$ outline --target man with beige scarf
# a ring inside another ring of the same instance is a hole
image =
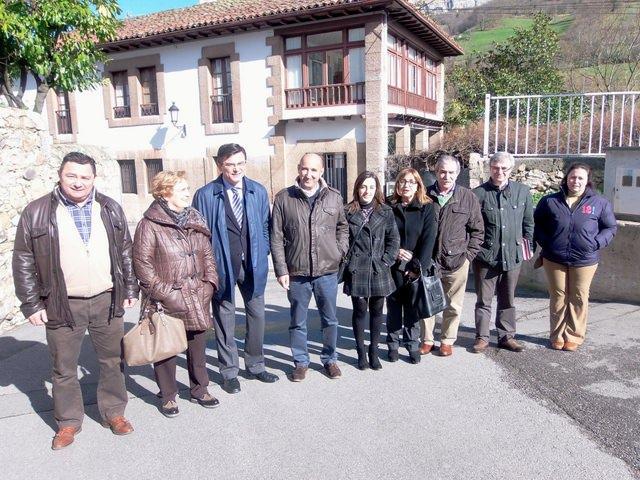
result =
[[[21,303],[21,311],[31,324],[46,327],[46,336],[52,360],[54,414],[59,429],[52,442],[52,449],[58,450],[71,444],[80,431],[84,415],[83,400],[77,373],[78,360],[83,340],[87,329],[97,355],[100,367],[97,395],[97,403],[103,426],[120,436],[131,433],[134,429],[124,415],[127,399],[121,356],[124,307],[132,307],[138,299],[138,286],[132,267],[132,243],[122,208],[112,199],[95,191],[96,165],[92,158],[77,151],[65,155],[59,170],[59,183],[52,192],[28,204],[21,215],[17,230],[13,258],[13,274],[16,294]]]

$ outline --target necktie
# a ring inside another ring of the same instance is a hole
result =
[[[232,187],[232,207],[234,215],[237,221],[239,226],[242,226],[243,213],[243,209],[242,200],[240,196],[239,189],[235,187]]]

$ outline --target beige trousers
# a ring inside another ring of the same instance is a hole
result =
[[[550,342],[571,342],[581,345],[584,341],[586,332],[589,295],[590,286],[598,265],[579,267],[573,267],[560,264],[544,259],[543,265],[548,281],[548,289],[550,297]]]
[[[469,270],[470,261],[466,260],[459,269],[452,272],[443,272],[441,278],[444,291],[449,301],[449,306],[443,311],[442,316],[441,336],[440,340],[442,344],[453,345],[456,341],[463,305],[464,298]],[[427,344],[434,345],[434,329],[436,320],[435,316],[420,320],[421,341]]]

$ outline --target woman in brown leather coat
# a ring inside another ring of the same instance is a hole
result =
[[[168,315],[184,320],[188,343],[187,361],[190,383],[191,401],[208,408],[215,408],[220,402],[207,391],[209,381],[206,365],[206,331],[213,326],[210,311],[211,299],[217,286],[218,278],[210,241],[211,234],[199,212],[190,207],[189,187],[182,172],[162,171],[154,177],[152,183],[152,193],[155,199],[136,228],[133,252],[134,269],[143,293],[143,306],[153,310],[159,303]],[[176,398],[178,391],[176,380],[176,356],[154,363],[154,371],[162,399],[161,412],[169,418],[179,414]]]

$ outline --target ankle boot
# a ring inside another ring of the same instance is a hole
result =
[[[369,359],[370,367],[374,370],[380,370],[382,367],[378,355],[378,346],[376,345],[371,344],[370,346],[369,344]]]
[[[365,370],[369,368],[369,364],[366,357],[365,352],[364,346],[359,346],[356,348],[358,357],[357,368],[360,370]]]

